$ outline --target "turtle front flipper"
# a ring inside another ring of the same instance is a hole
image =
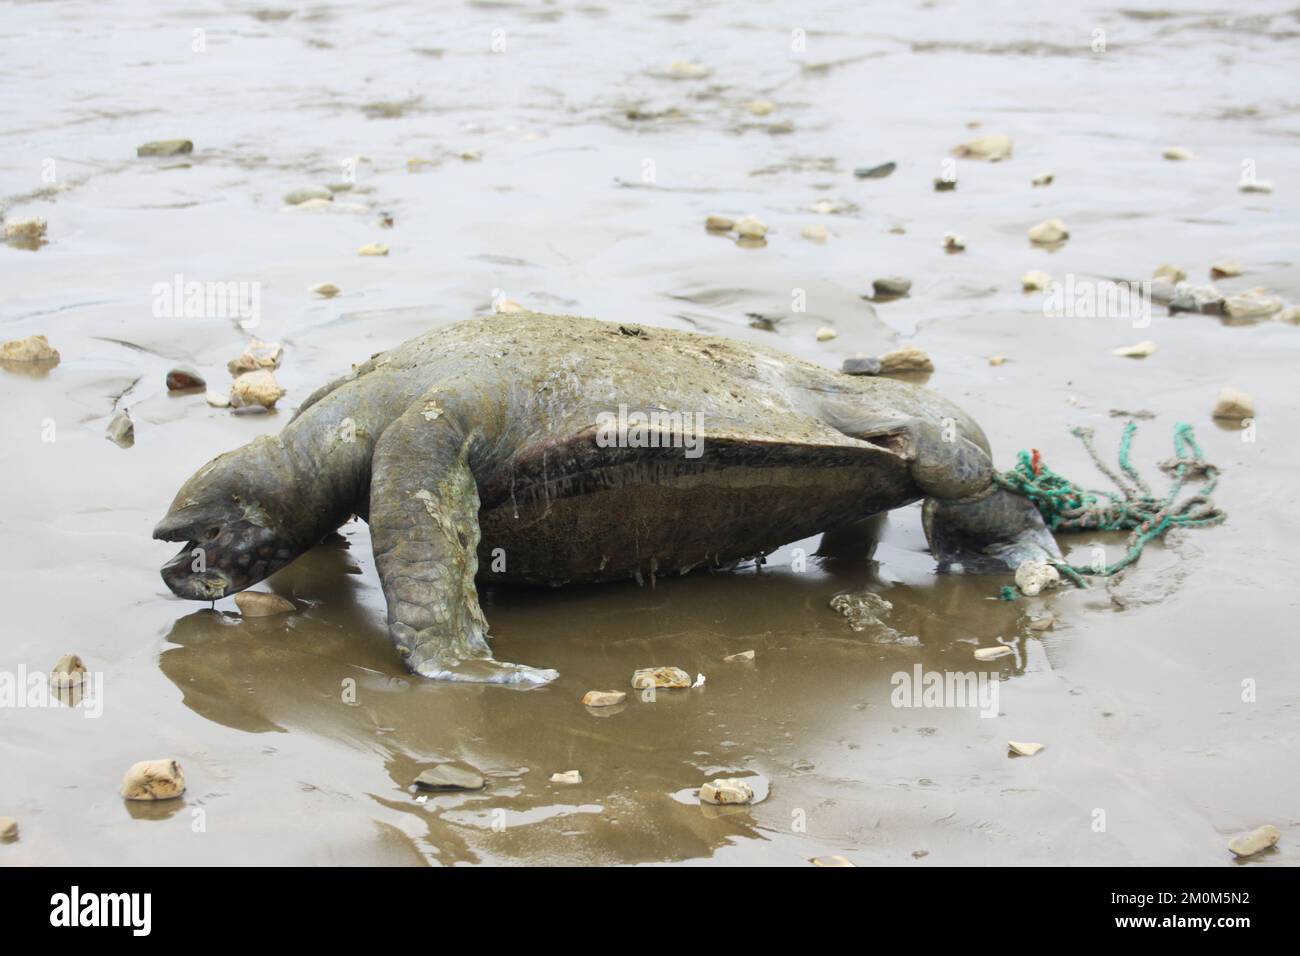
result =
[[[493,660],[487,641],[488,624],[478,602],[475,580],[477,565],[479,494],[468,460],[472,439],[447,417],[433,414],[422,403],[417,403],[384,431],[376,446],[372,466],[369,521],[376,563],[388,606],[388,624],[391,637],[411,671],[435,680],[523,685],[543,684],[558,676],[558,672]]]

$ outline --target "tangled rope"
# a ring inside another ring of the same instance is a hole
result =
[[[1147,544],[1165,535],[1171,528],[1208,527],[1224,523],[1227,515],[1209,499],[1219,481],[1219,469],[1205,460],[1189,424],[1177,423],[1174,433],[1175,456],[1158,465],[1174,477],[1168,495],[1158,499],[1130,462],[1132,439],[1138,427],[1131,421],[1125,425],[1119,453],[1120,476],[1103,464],[1095,448],[1092,428],[1075,427],[1070,432],[1082,442],[1100,471],[1114,483],[1120,493],[1087,490],[1051,470],[1042,462],[1039,450],[1021,451],[1015,468],[995,475],[995,481],[1003,487],[1031,499],[1052,531],[1131,530],[1125,556],[1104,568],[1072,565],[1064,561],[1052,562],[1061,574],[1080,587],[1088,587],[1084,575],[1111,576],[1137,561]],[[1187,480],[1204,479],[1200,491],[1179,501]]]

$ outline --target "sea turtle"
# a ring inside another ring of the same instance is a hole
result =
[[[840,374],[773,350],[712,336],[575,317],[524,313],[476,319],[434,330],[378,355],[310,395],[278,437],[263,437],[211,461],[185,483],[153,537],[186,545],[161,571],[166,584],[180,597],[210,601],[247,588],[297,558],[355,514],[368,522],[387,605],[390,634],[411,671],[435,679],[528,684],[552,680],[556,672],[493,660],[475,582],[598,582],[727,567],[820,532],[924,498],[924,528],[940,566],[1003,571],[1029,559],[1061,555],[1032,503],[995,485],[988,443],[981,430],[961,409],[928,390],[902,381]]]

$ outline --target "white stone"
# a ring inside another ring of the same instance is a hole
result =
[[[1069,233],[1064,223],[1058,218],[1053,217],[1039,223],[1028,230],[1028,235],[1031,241],[1038,244],[1049,244],[1061,241],[1069,237]]]
[[[989,134],[970,141],[957,147],[954,152],[957,156],[962,157],[981,159],[994,162],[1008,158],[1012,155],[1013,143],[1010,137],[1003,134]]]
[[[734,223],[734,229],[740,237],[751,239],[759,239],[764,238],[768,230],[767,226],[754,216],[748,214]]]
[[[700,787],[699,798],[702,803],[721,805],[746,804],[752,802],[755,793],[745,780],[738,778],[719,778]]]
[[[1255,403],[1252,395],[1230,386],[1224,386],[1220,392],[1213,410],[1213,417],[1231,420],[1240,420],[1255,417]]]
[[[1276,845],[1280,838],[1280,833],[1277,827],[1270,824],[1262,826],[1252,831],[1234,836],[1229,843],[1229,850],[1238,857],[1248,857]]]
[[[804,226],[801,230],[801,236],[806,239],[817,242],[824,242],[829,238],[830,234],[828,229],[824,225],[815,224]]]
[[[1120,357],[1141,358],[1148,357],[1156,351],[1157,347],[1153,341],[1145,340],[1134,345],[1117,348],[1113,350],[1113,354]]]
[[[618,691],[599,691],[593,690],[586,693],[581,700],[582,705],[593,707],[604,707],[613,706],[623,703],[627,696],[626,692]]]
[[[286,392],[276,380],[272,372],[268,370],[258,370],[244,373],[236,377],[231,387],[230,402],[234,407],[260,406],[271,409]]]
[[[15,362],[26,362],[57,363],[60,359],[60,353],[50,346],[45,336],[38,334],[22,339],[9,341],[0,346],[0,360]]]
[[[332,298],[340,294],[341,290],[335,284],[328,282],[324,282],[312,287],[310,291],[324,298]]]
[[[1019,756],[1029,757],[1033,756],[1042,750],[1044,745],[1040,743],[1034,742],[1008,741],[1009,750],[1013,753]]]
[[[818,341],[828,341],[837,337],[837,332],[833,328],[827,327],[819,327],[816,333],[816,337]]]
[[[244,591],[235,595],[235,602],[244,618],[272,616],[287,613],[294,612],[298,609],[293,602],[279,595],[264,592]]]
[[[581,784],[584,781],[579,770],[570,770],[566,771],[553,773],[549,779],[553,783],[569,785]]]
[[[1177,146],[1174,146],[1165,148],[1162,155],[1166,160],[1177,161],[1182,161],[1194,159],[1194,154],[1185,148]]]
[[[977,661],[989,661],[998,659],[1002,657],[1011,655],[1014,651],[1006,645],[998,645],[993,647],[979,648],[974,651],[974,656]]]
[[[1025,291],[1040,291],[1048,289],[1054,281],[1051,275],[1042,271],[1035,270],[1026,273],[1021,277],[1022,287]]]
[[[1015,573],[1015,582],[1018,588],[1027,596],[1035,596],[1044,590],[1056,587],[1060,581],[1059,571],[1052,565],[1044,561],[1027,560],[1018,567]]]
[[[881,365],[881,372],[885,374],[903,372],[932,372],[934,368],[933,362],[926,352],[916,347],[904,347],[886,353],[880,357]]]
[[[387,256],[389,253],[389,247],[381,243],[371,243],[361,246],[358,250],[358,255],[370,257],[375,256]]]
[[[119,792],[125,799],[146,801],[172,799],[181,796],[185,790],[185,781],[182,769],[175,759],[159,759],[138,762],[131,767],[124,776]]]

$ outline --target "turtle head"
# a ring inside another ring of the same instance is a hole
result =
[[[184,547],[160,570],[165,584],[179,597],[196,600],[215,600],[252,586],[301,555],[311,542],[295,532],[291,507],[296,503],[288,457],[278,440],[262,437],[239,449],[216,458],[198,471],[182,486],[168,512],[154,530],[153,538],[184,543]]]
[[[1060,549],[1038,510],[1029,499],[1003,488],[995,487],[990,493],[970,499],[946,500],[932,497],[926,500],[922,513],[924,530],[934,556],[943,570],[959,569],[971,573],[996,573],[1016,570],[1023,562],[1029,560],[1054,562],[1063,559]]]

